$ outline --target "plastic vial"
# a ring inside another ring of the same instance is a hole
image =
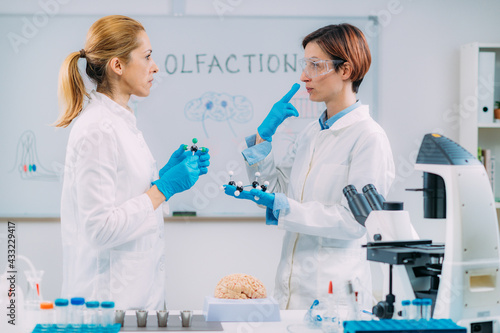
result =
[[[359,314],[360,314],[358,305],[357,300],[357,293],[355,292],[351,281],[349,280],[347,284],[347,295],[348,301],[347,299],[348,307],[348,312],[345,320],[359,320]]]
[[[431,319],[431,315],[432,299],[426,298],[424,299],[422,299],[422,306],[421,315],[421,319],[425,320],[429,320]]]
[[[114,324],[114,309],[115,305],[114,302],[110,301],[105,301],[101,303],[102,316],[102,320],[101,323],[103,327],[109,326]]]
[[[54,323],[54,306],[52,302],[41,302],[40,305],[40,310],[41,308],[40,315],[40,322],[41,326],[46,328],[51,327]]]
[[[55,302],[55,318],[56,316],[55,322],[57,326],[57,327],[62,328],[66,327],[68,324],[68,307],[69,301],[66,299],[56,299]]]
[[[411,302],[408,300],[403,300],[402,303],[402,319],[407,320],[411,319],[410,318],[410,306]]]
[[[420,299],[415,299],[412,301],[413,309],[413,314],[412,319],[418,320],[421,319],[422,307],[422,300]]]
[[[71,298],[70,303],[71,303],[69,323],[74,327],[80,327],[83,323],[83,319],[85,299],[81,297],[74,297],[76,298]]]
[[[322,331],[326,333],[337,333],[339,326],[339,316],[337,303],[333,292],[333,288],[332,281],[330,281],[329,284],[328,294],[326,300],[326,310],[323,316],[322,325]]]
[[[94,328],[98,326],[99,324],[99,302],[97,301],[90,301],[86,302],[86,313],[85,324],[90,328]]]

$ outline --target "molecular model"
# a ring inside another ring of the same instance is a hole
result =
[[[259,184],[258,179],[261,175],[259,172],[256,172],[255,175],[255,179],[252,183],[252,187],[254,188],[258,188],[260,186],[261,190],[264,192],[266,192],[269,185],[269,183],[268,181],[264,181],[263,185],[261,185]]]
[[[189,149],[190,150],[192,151],[192,155],[194,155],[199,148],[201,150],[199,151],[205,152],[206,150],[206,148],[204,147],[198,148],[196,145],[197,142],[198,144],[198,140],[197,138],[193,138],[192,141],[193,144]],[[188,150],[188,145],[184,145],[184,150]]]
[[[232,178],[234,174],[233,170],[228,172],[230,179],[227,185],[235,186],[236,188],[235,193],[234,191],[234,196],[238,197],[244,189],[244,187],[252,186],[252,188],[259,189],[260,187],[261,191],[266,192],[269,185],[269,181],[265,181],[262,185],[259,184],[258,179],[259,178],[261,174],[258,172],[255,173],[255,180],[251,183],[253,184],[249,185],[243,186],[243,183],[241,181],[235,182]],[[259,197],[255,196],[254,197],[255,200],[259,200]],[[220,186],[221,190],[224,190],[224,186]]]

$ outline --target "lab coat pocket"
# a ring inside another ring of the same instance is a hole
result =
[[[126,309],[137,309],[146,304],[149,294],[144,290],[149,290],[156,270],[156,263],[154,251],[152,250],[138,252],[122,251],[111,251],[110,256],[110,289],[112,300],[114,300],[117,308]]]
[[[345,165],[326,163],[321,163],[317,165],[317,170],[313,173],[315,177],[314,182],[313,180],[314,187],[311,191],[315,201],[319,201],[325,205],[334,205],[340,203],[343,195],[342,191],[347,182],[348,167]]]
[[[324,269],[318,277],[318,285],[327,288],[329,281],[332,281],[336,289],[340,288],[343,290],[348,280],[349,281],[370,281],[370,270],[363,256],[363,250],[360,248],[346,248],[336,247],[332,242],[331,247],[324,243],[320,252],[323,258],[322,263]]]

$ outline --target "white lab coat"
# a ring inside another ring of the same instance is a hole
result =
[[[365,184],[374,184],[381,195],[386,196],[394,178],[394,164],[390,145],[384,130],[370,117],[368,106],[361,105],[339,119],[328,129],[322,130],[317,120],[308,125],[297,137],[292,148],[279,165],[275,165],[272,152],[263,160],[251,166],[246,165],[250,180],[256,171],[262,172],[261,180],[270,181],[270,191],[285,193],[290,205],[289,212],[279,211],[278,227],[285,230],[281,257],[277,272],[275,284],[275,296],[282,309],[308,309],[314,300],[324,298],[328,290],[329,280],[333,281],[334,289],[342,293],[348,280],[352,280],[355,288],[360,292],[362,308],[370,310],[372,305],[370,268],[366,256],[366,251],[360,247],[366,242],[365,228],[358,223],[352,215],[342,191],[347,184],[354,184],[360,193]]]
[[[116,309],[163,309],[165,299],[164,226],[161,205],[156,211],[146,193],[152,181],[158,178],[156,163],[141,133],[137,128],[134,114],[104,95],[94,91],[88,104],[74,122],[67,148],[61,206],[61,216],[63,251],[63,280],[62,293],[63,297],[81,296],[90,299],[114,301]]]

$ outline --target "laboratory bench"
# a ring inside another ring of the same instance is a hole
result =
[[[307,327],[302,323],[307,310],[280,310],[281,322],[220,322],[220,325],[224,332],[253,333],[266,333],[289,332],[308,332]],[[183,331],[214,332],[221,332],[221,330],[214,330],[204,329],[203,331],[195,330],[194,324],[192,327],[182,327],[176,324],[175,331],[173,326],[163,328],[157,327],[156,315],[155,311],[150,311],[148,318],[148,324],[146,328],[140,328],[131,326],[127,324],[132,322],[135,318],[135,311],[126,311],[125,326],[119,332],[160,332]],[[180,323],[180,310],[170,310],[168,323],[174,320]],[[194,316],[202,316],[202,310],[193,311]],[[315,330],[312,332],[321,332],[321,330]],[[219,322],[207,322],[207,324],[212,323],[219,323]]]

